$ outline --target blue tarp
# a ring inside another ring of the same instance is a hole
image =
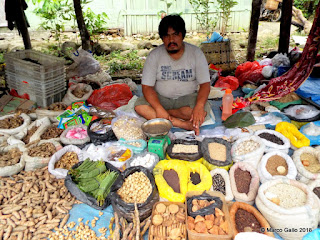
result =
[[[296,91],[297,94],[303,97],[307,98],[311,98],[312,101],[319,105],[320,105],[320,78],[309,77]]]

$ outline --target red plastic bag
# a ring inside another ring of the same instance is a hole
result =
[[[239,82],[237,78],[232,76],[222,77],[220,76],[218,80],[215,84],[214,87],[226,88],[230,88],[232,91],[236,90],[239,86]]]
[[[264,79],[263,75],[262,74],[262,70],[264,66],[262,66],[256,61],[252,62],[246,62],[238,66],[235,73],[235,77],[237,77],[239,81],[240,86],[243,86],[245,81],[250,81],[254,83]]]
[[[88,103],[106,110],[113,110],[121,106],[128,104],[129,100],[131,99],[133,95],[131,91],[129,86],[126,84],[113,84],[94,91],[93,92],[87,101]]]

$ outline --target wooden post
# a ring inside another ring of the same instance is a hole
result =
[[[292,17],[292,12],[293,0],[283,0],[282,7],[282,14],[280,26],[280,34],[278,50],[279,53],[288,53],[289,46],[290,40],[291,25]]]
[[[260,13],[260,9],[262,2],[262,0],[252,0],[252,6],[251,17],[249,35],[248,39],[247,54],[247,61],[254,61],[255,57],[255,53],[256,47],[257,37],[259,21]]]
[[[18,0],[17,13],[16,23],[20,32],[22,36],[25,48],[26,49],[32,49],[30,37],[28,30],[27,22],[22,5],[21,0]]]

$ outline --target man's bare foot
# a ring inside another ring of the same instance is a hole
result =
[[[169,119],[173,125],[173,126],[181,128],[187,130],[193,130],[192,122],[188,121],[186,121],[176,118],[172,116],[169,116]]]

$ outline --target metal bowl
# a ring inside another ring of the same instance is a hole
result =
[[[142,124],[141,127],[144,133],[149,137],[163,136],[167,135],[171,128],[172,128],[172,124],[169,120],[162,118],[154,118],[156,119],[152,119]]]

